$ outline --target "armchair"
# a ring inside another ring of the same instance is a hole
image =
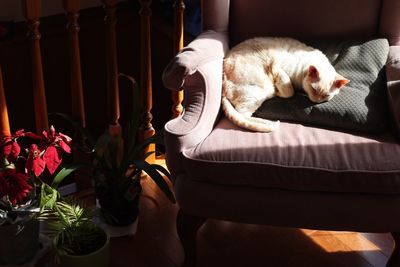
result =
[[[366,232],[391,232],[396,243],[400,243],[400,146],[398,141],[400,124],[400,15],[400,0],[372,0],[367,3],[362,0],[304,0],[300,1],[282,0],[202,0],[203,33],[175,56],[165,70],[163,76],[164,86],[174,90],[183,88],[185,93],[185,107],[183,115],[165,124],[166,156],[167,164],[173,176],[175,193],[180,209],[177,219],[177,230],[185,251],[185,266],[195,266],[196,233],[200,226],[209,218],[248,223],[327,230],[340,230]],[[386,37],[391,45],[386,70],[388,100],[393,116],[393,127],[388,129],[386,133],[372,135],[307,126],[301,124],[282,122],[279,130],[271,133],[255,133],[238,128],[225,118],[220,111],[222,80],[222,64],[224,56],[230,47],[244,40],[256,36],[286,36],[304,38],[332,38],[336,39]],[[397,245],[387,266],[400,266],[400,253]]]

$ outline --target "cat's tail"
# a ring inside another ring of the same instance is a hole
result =
[[[224,95],[222,98],[222,107],[226,117],[236,125],[242,128],[258,132],[271,132],[278,128],[280,123],[279,121],[273,121],[260,118],[252,117],[247,117],[237,111],[228,99]]]

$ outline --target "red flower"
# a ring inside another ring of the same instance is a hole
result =
[[[71,153],[70,142],[71,144],[72,139],[68,136],[61,133],[57,133],[52,125],[48,132],[44,131],[42,133],[43,138],[41,143],[42,147],[46,150],[43,156],[44,161],[47,168],[52,175],[61,163],[62,161],[62,152]]]
[[[26,168],[28,172],[32,172],[37,176],[39,176],[44,170],[45,166],[45,162],[40,156],[41,151],[39,150],[37,145],[36,144],[32,144],[30,147],[27,160],[26,163]]]
[[[69,153],[71,152],[70,144],[71,144],[72,139],[68,136],[61,133],[62,132],[58,133],[56,132],[54,127],[52,125],[50,129],[48,132],[44,131],[42,133],[43,138],[42,139],[42,146],[43,144],[46,149],[48,146],[53,146],[57,148],[61,148],[64,152]]]
[[[49,170],[50,174],[54,174],[62,161],[62,152],[71,153],[70,145],[72,140],[69,136],[56,132],[54,127],[52,125],[49,131],[43,131],[41,135],[30,132],[26,132],[22,129],[18,131],[13,135],[9,136],[0,136],[0,158],[3,157],[8,160],[9,163],[14,163],[18,157],[21,149],[16,140],[20,137],[28,137],[32,139],[40,140],[39,145],[32,144],[27,151],[28,155],[25,167],[29,173],[33,173],[37,176],[41,175],[45,168]]]
[[[17,158],[21,150],[19,145],[15,140],[15,139],[8,138],[4,138],[2,144],[0,145],[1,151],[2,156],[9,162],[14,162]]]
[[[49,146],[44,154],[43,158],[47,168],[51,174],[53,174],[61,163],[62,162],[61,151],[56,149],[56,147],[54,146]]]
[[[23,129],[17,131],[14,135],[4,135],[0,137],[0,152],[3,157],[10,163],[15,162],[15,161],[18,157],[21,150],[21,149],[18,143],[17,144],[17,139],[20,137],[27,136],[34,139],[41,139],[41,137],[31,132],[26,132],[25,133]]]
[[[0,183],[1,187],[0,194],[2,196],[8,195],[9,200],[13,206],[17,204],[17,203],[21,203],[29,194],[29,193],[32,188],[32,186],[27,182],[30,177],[22,173],[17,173],[15,169],[6,169],[0,172]],[[6,187],[6,190],[2,189]]]

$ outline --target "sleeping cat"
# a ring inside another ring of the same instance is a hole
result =
[[[271,132],[279,126],[279,121],[271,121],[251,116],[262,104],[266,100],[276,96],[286,98],[294,96],[294,88],[304,90],[312,102],[320,103],[329,100],[339,93],[340,89],[350,81],[338,74],[330,63],[326,56],[320,51],[291,38],[274,38],[267,37],[249,39],[232,48],[224,60],[223,90],[222,97],[222,106],[226,116],[237,126],[254,131],[265,132]]]

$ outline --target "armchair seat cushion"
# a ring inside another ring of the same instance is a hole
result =
[[[303,191],[396,194],[400,193],[400,146],[395,138],[388,133],[377,135],[362,135],[305,126],[292,123],[282,123],[279,129],[271,133],[255,133],[240,129],[223,117],[207,138],[198,145],[193,148],[183,151],[183,163],[190,179],[209,183]]]

